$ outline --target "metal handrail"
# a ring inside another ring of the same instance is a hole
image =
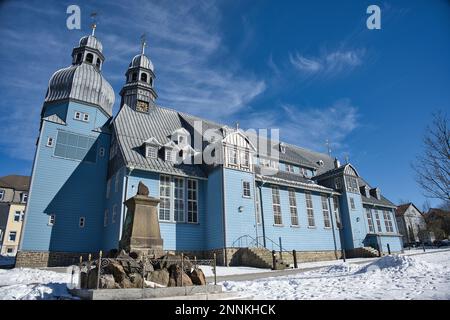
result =
[[[244,238],[246,241],[246,245],[247,247],[251,247],[256,245],[256,247],[265,247],[267,250],[267,240],[270,244],[271,242],[271,248],[273,252],[274,249],[274,245],[277,250],[276,251],[280,252],[284,252],[288,253],[293,254],[291,251],[283,250],[282,246],[281,246],[273,240],[265,236],[260,236],[256,237],[256,238],[249,235],[244,235],[239,237],[233,242],[232,247],[236,247],[236,244],[239,243],[239,247],[241,247],[241,245]],[[266,246],[262,246],[263,242],[264,244],[264,238],[266,241]],[[248,240],[249,239],[252,241],[248,242]]]

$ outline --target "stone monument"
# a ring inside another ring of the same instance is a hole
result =
[[[140,256],[142,255],[158,257],[163,254],[163,240],[160,233],[160,227],[158,217],[157,206],[160,200],[149,196],[149,189],[141,182],[139,182],[137,195],[125,201],[125,204],[128,210],[124,226],[124,230],[120,244],[120,248],[128,252],[135,252]]]

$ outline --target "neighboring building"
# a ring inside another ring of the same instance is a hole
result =
[[[403,238],[403,244],[407,244],[422,241],[427,241],[431,240],[427,234],[427,227],[426,222],[422,213],[413,203],[409,203],[405,204],[402,204],[397,207],[396,214],[396,219],[400,234],[402,234]]]
[[[450,239],[450,211],[445,210],[438,208],[430,208],[428,212],[424,214],[427,224],[429,229],[435,232],[435,236],[440,240],[445,239]]]
[[[237,128],[232,128],[157,105],[156,100],[154,65],[143,52],[133,57],[126,73],[125,83],[120,93],[122,97],[118,114],[113,119],[114,92],[101,73],[104,58],[100,41],[92,35],[82,38],[72,54],[72,65],[54,73],[50,80],[41,115],[41,123],[21,248],[17,260],[17,265],[60,265],[76,262],[79,255],[117,248],[127,211],[123,201],[135,195],[140,181],[149,187],[150,195],[159,198],[159,219],[165,250],[174,250],[209,257],[216,252],[220,263],[229,263],[240,248],[259,244],[276,249],[280,241],[284,250],[295,250],[313,259],[337,258],[342,247],[351,255],[363,254],[364,247],[380,248],[384,252],[402,250],[401,242],[394,216],[395,206],[362,178],[351,164],[341,165],[329,155],[308,150],[292,145],[260,138],[256,142],[253,136]],[[220,161],[208,162],[201,157],[208,154]]]
[[[27,201],[30,181],[30,176],[9,175],[9,176],[0,177],[0,255],[16,255],[18,249],[25,209]]]

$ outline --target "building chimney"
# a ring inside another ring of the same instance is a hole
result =
[[[339,168],[340,166],[340,162],[336,157],[334,160],[334,166],[335,168]]]

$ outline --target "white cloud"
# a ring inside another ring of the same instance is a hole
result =
[[[241,122],[244,127],[256,129],[263,128],[271,128],[280,130],[280,140],[317,151],[326,152],[325,145],[327,138],[330,142],[333,154],[342,153],[347,150],[346,140],[351,133],[358,127],[358,108],[352,105],[350,100],[346,99],[342,99],[329,106],[317,108],[306,107],[284,104],[279,107],[270,109],[273,111],[255,112],[251,113]]]
[[[337,50],[329,53],[324,53],[316,57],[305,57],[297,52],[289,55],[289,61],[297,70],[304,74],[308,75],[312,74],[317,75],[322,75],[326,77],[330,77],[345,73],[350,71],[362,64],[362,58],[364,55],[365,50]]]

